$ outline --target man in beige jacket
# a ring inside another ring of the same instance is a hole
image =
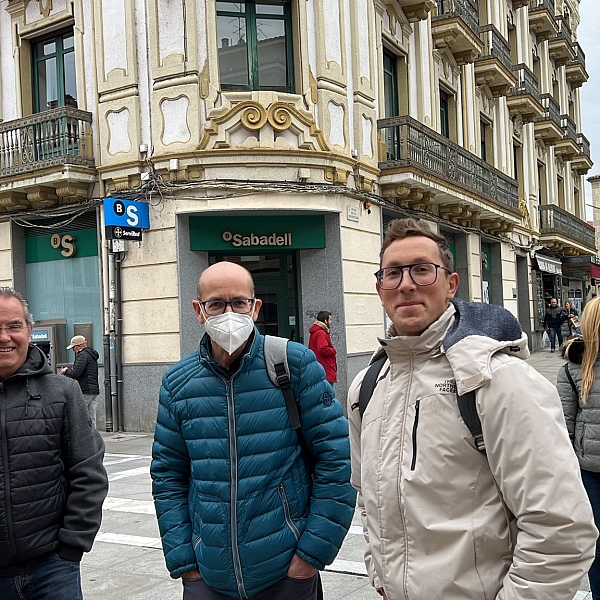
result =
[[[523,360],[528,357],[527,340],[513,316],[501,307],[453,301],[459,282],[447,242],[421,222],[406,218],[390,224],[381,252],[381,269],[376,273],[378,295],[392,323],[391,337],[382,341],[374,359],[382,353],[388,355],[362,420],[358,408],[358,396],[366,368],[351,385],[348,398],[352,457],[352,483],[358,491],[367,545],[365,559],[372,584],[387,600],[571,600],[592,561],[597,533],[565,425],[556,389]],[[458,410],[457,395],[476,389],[476,408],[481,421],[486,452],[479,451]]]

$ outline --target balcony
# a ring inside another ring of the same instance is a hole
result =
[[[409,22],[415,22],[427,19],[430,12],[437,5],[437,0],[384,0],[384,4],[394,9],[400,6]]]
[[[566,64],[566,77],[572,88],[576,88],[581,86],[590,78],[586,70],[585,55],[580,45],[576,42],[573,46],[575,57],[574,59]]]
[[[559,140],[563,138],[564,134],[563,126],[560,113],[560,107],[551,94],[545,94],[540,97],[540,101],[544,109],[544,114],[540,117],[536,117],[534,126],[536,139],[543,141],[546,146],[553,145]]]
[[[555,155],[560,156],[564,162],[573,160],[580,152],[580,148],[577,139],[577,129],[575,124],[571,118],[567,115],[561,115],[561,122],[564,132],[563,137],[556,142],[554,148]]]
[[[462,65],[473,62],[483,50],[483,44],[479,37],[479,19],[477,6],[470,0],[437,0],[437,15],[432,17],[431,25],[433,41],[436,48],[449,48],[455,58],[457,64]]]
[[[563,209],[555,205],[544,205],[539,207],[540,213],[540,243],[565,250],[569,254],[581,254],[585,253],[596,254],[595,241],[595,228]]]
[[[571,162],[571,167],[580,175],[586,175],[592,167],[594,163],[591,159],[590,142],[583,133],[577,133],[577,140],[580,150],[579,154],[574,157]]]
[[[575,59],[575,51],[573,47],[572,34],[568,24],[564,17],[556,17],[556,21],[558,28],[557,33],[548,40],[548,47],[549,55],[557,67],[565,65]]]
[[[524,63],[513,66],[513,71],[517,80],[517,84],[509,93],[507,97],[507,105],[512,118],[519,114],[525,123],[533,121],[544,114],[544,109],[541,103],[538,82],[534,74]]]
[[[429,181],[434,189],[439,181],[442,186],[450,186],[478,201],[520,218],[517,182],[478,157],[414,119],[410,117],[394,117],[380,120],[377,125],[385,140],[382,161],[378,164],[383,176],[387,175],[386,171],[397,173],[411,173],[417,179]],[[497,212],[491,211],[491,216],[498,216]]]
[[[482,53],[475,61],[474,68],[477,85],[487,85],[494,96],[506,96],[516,83],[516,79],[513,73],[510,47],[508,43],[496,27],[491,24],[480,28],[480,37],[484,45]]]
[[[558,30],[555,19],[555,4],[554,0],[529,0],[529,28],[536,37],[538,42],[547,40],[556,35]]]
[[[92,114],[70,107],[62,107],[16,120],[0,123],[0,210],[17,210],[30,207],[38,208],[64,202],[75,201],[86,197],[89,184],[96,181],[96,171],[93,155]]]

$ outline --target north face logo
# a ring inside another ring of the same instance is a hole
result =
[[[435,386],[436,390],[441,392],[456,393],[456,381],[452,379],[448,380],[448,379],[444,381],[436,383]]]

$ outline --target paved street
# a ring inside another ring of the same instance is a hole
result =
[[[102,526],[91,553],[85,555],[82,565],[83,588],[86,600],[175,600],[181,598],[181,582],[170,579],[164,564],[152,501],[149,471],[152,437],[146,434],[125,433],[121,434],[103,434],[106,444],[105,464],[109,474],[110,488],[104,509]],[[379,598],[366,577],[362,560],[363,538],[357,515],[336,562],[323,575],[324,591],[326,600],[375,600]],[[555,382],[558,368],[564,363],[560,355],[544,351],[533,355],[528,361],[550,381]],[[591,600],[588,583],[584,580],[574,600]]]

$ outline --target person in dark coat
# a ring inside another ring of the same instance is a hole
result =
[[[61,369],[61,373],[73,379],[77,380],[83,394],[88,411],[93,427],[96,428],[96,423],[97,401],[99,393],[98,374],[98,362],[99,355],[97,351],[87,346],[87,341],[84,336],[78,335],[72,338],[70,344],[66,349],[73,349],[76,355],[74,363],[71,368],[66,368]]]
[[[555,352],[556,337],[558,337],[559,347],[563,344],[563,339],[561,329],[562,324],[566,318],[563,308],[559,305],[556,298],[551,298],[550,305],[546,310],[543,322],[544,329],[550,333],[551,348],[551,352]]]
[[[332,323],[331,311],[319,311],[317,318],[309,330],[310,337],[308,346],[314,353],[318,362],[322,365],[325,370],[327,382],[336,383],[337,379],[336,349],[332,346],[330,331]]]
[[[102,505],[108,490],[108,478],[103,464],[104,444],[100,434],[92,428],[79,386],[73,381],[53,373],[43,352],[30,342],[33,321],[27,300],[13,288],[0,287],[0,404],[2,415],[0,422],[0,575],[0,599],[5,600],[82,600],[80,564],[83,553],[90,550],[101,523]]]

